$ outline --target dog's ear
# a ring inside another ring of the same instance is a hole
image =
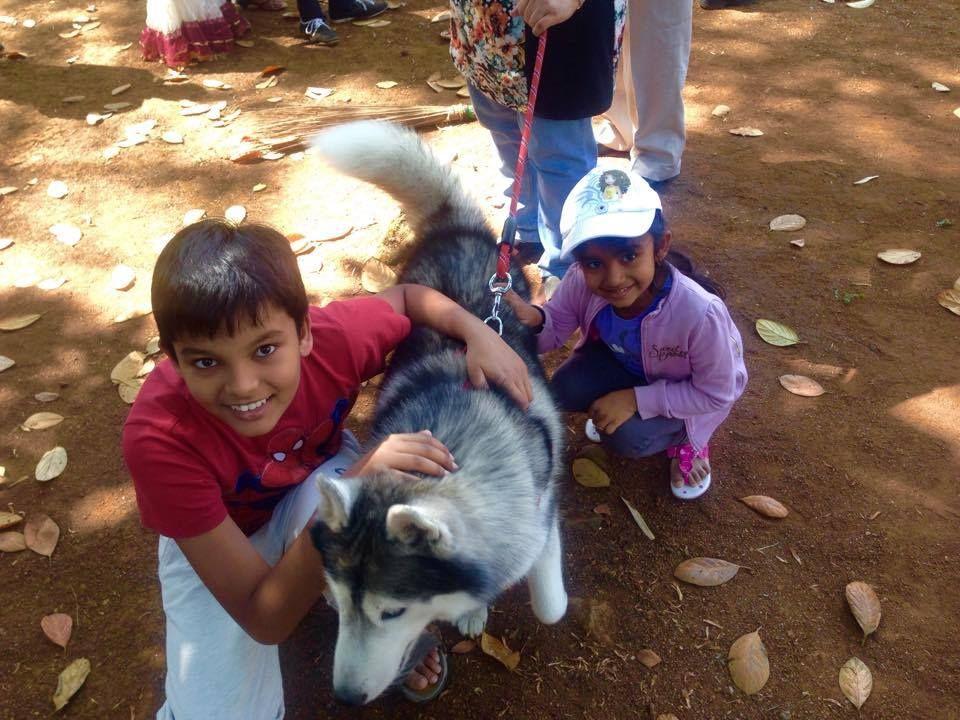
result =
[[[386,530],[388,538],[409,545],[427,544],[437,556],[447,556],[453,553],[454,541],[448,525],[431,509],[409,505],[398,504],[390,507],[386,516]]]
[[[317,479],[317,483],[320,494],[320,500],[317,512],[317,519],[333,532],[339,532],[346,526],[355,496],[356,488],[355,484],[346,480],[320,475]]]

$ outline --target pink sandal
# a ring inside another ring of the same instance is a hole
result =
[[[693,484],[690,479],[690,473],[693,467],[693,460],[696,458],[709,459],[709,449],[706,445],[698,452],[688,443],[667,447],[667,457],[679,459],[679,468],[683,482],[682,487],[675,487],[671,479],[670,486],[672,494],[677,498],[683,500],[691,500],[701,497],[709,488],[711,484],[711,476],[710,472],[699,484]]]

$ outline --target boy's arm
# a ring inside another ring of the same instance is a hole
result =
[[[457,338],[466,343],[466,359],[470,382],[477,387],[486,387],[489,381],[501,387],[525,409],[532,400],[532,388],[526,364],[496,333],[479,319],[439,292],[423,286],[406,284],[394,286],[378,295],[390,304],[396,312],[407,316],[413,323],[425,325],[442,334]]]
[[[227,517],[214,529],[195,537],[175,540],[204,584],[236,622],[255,640],[263,644],[276,644],[285,640],[321,595],[325,585],[322,559],[306,531],[302,532],[286,551],[276,566],[270,567],[231,518]]]

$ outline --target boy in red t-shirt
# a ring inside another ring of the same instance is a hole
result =
[[[487,326],[440,293],[421,286],[399,285],[377,295],[309,308],[296,260],[285,237],[269,227],[251,224],[238,227],[221,220],[205,220],[180,230],[160,255],[153,275],[152,302],[162,347],[170,359],[160,363],[144,385],[125,424],[122,449],[135,486],[142,523],[159,533],[159,574],[167,626],[166,700],[156,717],[163,720],[275,720],[285,713],[277,647],[289,635],[324,591],[323,559],[302,530],[312,518],[320,498],[310,473],[357,474],[381,467],[439,475],[458,467],[448,450],[427,432],[390,437],[361,457],[355,438],[341,429],[362,382],[383,372],[386,356],[407,336],[413,321],[464,341],[473,385],[499,384],[526,407],[532,396],[524,362]],[[440,664],[434,650],[407,680],[407,686],[420,691],[439,680]]]

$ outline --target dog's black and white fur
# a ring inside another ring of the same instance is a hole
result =
[[[323,555],[329,586],[338,607],[339,629],[334,662],[334,688],[337,698],[355,704],[368,702],[401,679],[423,655],[422,631],[436,620],[456,622],[463,634],[478,635],[486,621],[487,607],[506,589],[526,576],[535,615],[544,623],[556,623],[566,611],[557,516],[557,477],[561,461],[562,426],[537,357],[533,334],[504,306],[503,339],[527,362],[535,398],[526,412],[500,389],[468,389],[465,360],[457,343],[425,328],[416,328],[395,352],[381,388],[370,446],[391,434],[429,430],[454,454],[460,469],[441,478],[417,478],[394,471],[353,478],[327,478],[320,480],[322,502],[312,538]],[[400,202],[416,235],[416,248],[400,280],[436,288],[482,319],[489,314],[492,298],[486,285],[496,266],[496,239],[476,204],[467,196],[456,179],[409,130],[388,123],[360,122],[326,131],[318,140],[321,154],[337,169],[383,188]],[[519,272],[513,274],[514,287],[523,295],[528,291]]]

